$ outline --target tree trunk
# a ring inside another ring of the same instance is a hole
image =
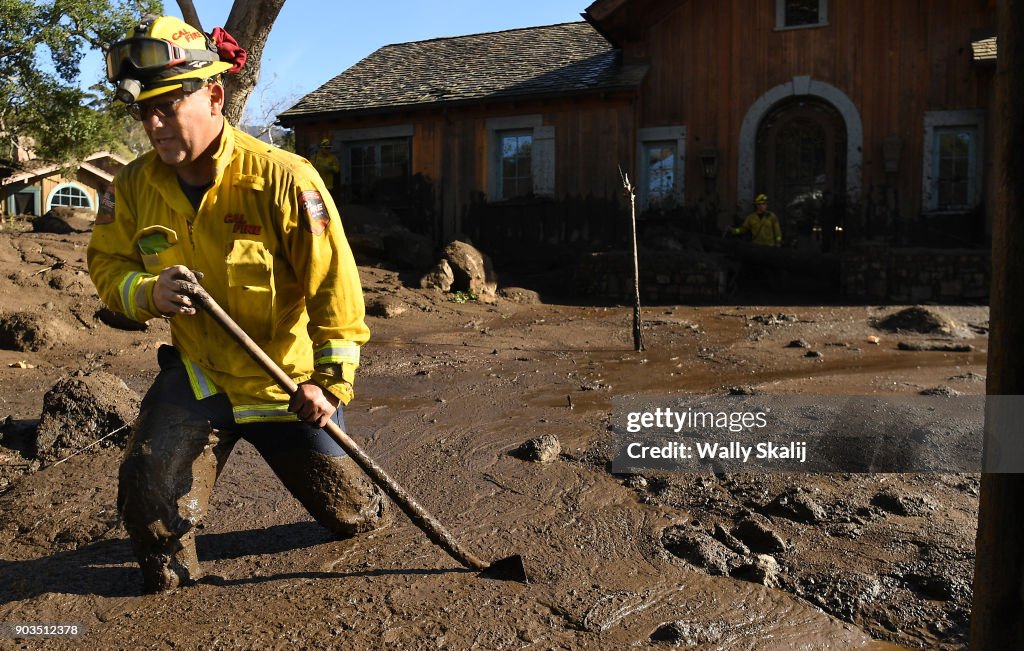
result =
[[[995,85],[994,132],[995,157],[992,169],[995,176],[991,301],[987,391],[989,395],[1024,395],[1024,254],[1024,215],[1020,214],[1024,206],[1024,52],[1021,39],[1024,34],[1024,0],[1000,0],[998,14],[998,56]],[[973,651],[1024,649],[1024,474],[983,474],[981,485],[969,649]],[[993,423],[986,421],[986,448],[989,447],[988,431]],[[1023,436],[1018,427],[1011,435]]]
[[[226,100],[223,112],[227,120],[234,125],[238,125],[244,112],[245,106],[258,81],[263,48],[285,0],[235,0],[224,28],[249,54],[244,68],[237,74],[224,75],[224,85],[226,92]],[[198,15],[191,0],[176,0],[186,22],[204,32]]]
[[[226,118],[232,125],[238,125],[241,119],[247,102],[258,81],[263,48],[285,0],[235,0],[224,29],[235,38],[248,53],[248,59],[242,70],[237,74],[225,76],[225,86],[227,96],[224,112]]]

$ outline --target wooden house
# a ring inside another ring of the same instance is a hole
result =
[[[624,204],[620,169],[636,182],[641,222],[714,236],[752,210],[753,196],[764,192],[781,219],[786,248],[814,252],[847,252],[859,246],[985,248],[990,227],[985,197],[989,195],[996,14],[994,0],[597,0],[585,9],[581,22],[392,45],[377,50],[279,116],[282,123],[295,128],[297,148],[305,154],[327,137],[341,160],[341,201],[377,201],[400,197],[416,208],[415,226],[441,240],[466,231],[493,249],[556,246],[604,248],[624,243],[620,215]]]
[[[101,151],[89,156],[70,174],[58,164],[32,164],[38,161],[28,160],[22,164],[26,169],[12,173],[0,180],[0,207],[5,215],[32,215],[39,216],[56,207],[74,208],[93,215],[97,212],[101,195],[112,182],[116,172],[129,161],[111,152]]]

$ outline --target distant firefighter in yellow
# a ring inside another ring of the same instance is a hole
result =
[[[340,172],[341,168],[338,158],[333,152],[331,148],[331,142],[329,138],[324,138],[321,142],[319,148],[312,158],[311,162],[319,173],[327,190],[333,194],[335,187],[334,181],[336,175]]]
[[[741,226],[732,229],[732,233],[738,235],[744,233],[750,233],[751,241],[754,245],[780,247],[782,242],[782,236],[778,218],[776,214],[768,210],[768,197],[764,194],[759,194],[755,199],[755,212],[750,213],[745,219]]]

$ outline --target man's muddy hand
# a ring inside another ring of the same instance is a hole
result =
[[[202,273],[194,272],[182,265],[176,265],[165,269],[158,275],[153,292],[154,305],[160,313],[166,316],[172,316],[180,314],[189,315],[194,315],[196,310],[191,297],[185,292],[189,283],[196,284],[202,277]]]
[[[294,413],[302,420],[323,428],[334,413],[339,403],[339,399],[313,382],[306,382],[298,385],[298,390],[293,394],[289,404],[289,411]]]

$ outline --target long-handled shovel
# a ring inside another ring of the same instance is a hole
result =
[[[445,528],[421,506],[371,458],[334,421],[329,421],[325,429],[346,451],[377,486],[381,488],[430,539],[466,568],[479,571],[488,578],[529,582],[522,557],[515,555],[488,564],[463,548]],[[191,297],[198,307],[202,308],[241,345],[244,349],[290,396],[299,389],[288,375],[248,336],[198,283],[180,280],[183,293]]]

